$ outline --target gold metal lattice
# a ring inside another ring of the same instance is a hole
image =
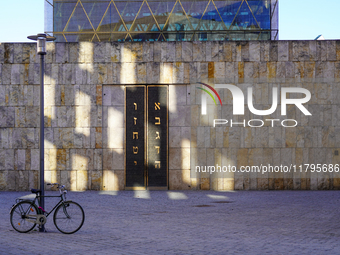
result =
[[[74,41],[71,36],[77,36],[77,41],[115,41],[134,40],[135,36],[145,37],[149,36],[154,40],[167,40],[167,36],[177,36],[182,34],[179,40],[196,40],[198,34],[207,32],[221,35],[220,40],[226,40],[230,34],[238,32],[252,33],[257,37],[252,39],[261,39],[261,33],[265,32],[267,33],[273,31],[261,27],[248,0],[231,1],[227,0],[222,1],[216,0],[199,1],[201,5],[206,3],[206,5],[194,18],[191,14],[194,12],[196,1],[178,0],[168,1],[173,5],[170,12],[157,15],[158,7],[165,1],[160,1],[157,9],[151,8],[151,4],[158,3],[154,1],[148,0],[129,2],[134,4],[135,10],[138,10],[132,20],[126,20],[124,14],[129,11],[127,5],[123,9],[117,7],[118,4],[127,3],[127,1],[112,0],[105,2],[100,2],[107,4],[105,11],[103,10],[101,18],[96,17],[99,21],[98,25],[94,25],[94,20],[91,20],[91,14],[84,7],[84,3],[88,4],[90,1],[82,0],[76,0],[73,9],[61,31],[49,31],[55,35],[62,35],[65,41]],[[224,19],[220,7],[222,3],[226,4],[239,3],[239,7],[234,15],[232,21],[228,23]],[[240,13],[242,5],[250,11],[248,15],[254,22],[249,28],[245,29],[240,28],[236,22],[239,15],[245,15]],[[104,23],[104,19],[109,11],[113,10],[116,14],[116,22],[110,24]],[[205,15],[213,11],[216,13],[220,21],[210,20],[204,19]],[[82,26],[76,16],[76,11],[79,15],[79,10],[82,17],[82,22],[88,24],[86,28]],[[272,19],[278,0],[270,0],[276,2],[270,12],[270,19]],[[64,3],[60,0],[54,2],[54,5]],[[93,5],[98,1],[93,1]],[[172,20],[179,21],[174,23]],[[73,26],[72,30],[69,26]],[[78,29],[74,29],[75,25]]]

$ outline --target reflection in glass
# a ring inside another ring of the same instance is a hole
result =
[[[45,31],[56,37],[58,42],[97,41],[214,41],[237,40],[278,40],[278,0],[148,0],[54,0],[53,5],[45,4],[45,14],[54,13],[52,18],[50,14],[46,19],[45,29],[53,27],[53,31]]]

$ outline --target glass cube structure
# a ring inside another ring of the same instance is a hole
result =
[[[103,41],[211,41],[238,40],[278,40],[278,0],[45,0],[45,32],[56,37],[58,42],[69,42],[88,41],[92,42]]]

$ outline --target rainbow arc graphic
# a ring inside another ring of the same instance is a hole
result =
[[[202,93],[201,111],[202,115],[206,115],[207,109],[207,101],[206,94]],[[212,91],[217,97],[222,107],[222,105],[223,105],[220,97],[216,90],[211,86],[207,84],[199,82],[198,83],[206,87]],[[208,90],[204,88],[199,87],[195,87],[207,93],[213,100],[215,104],[216,106],[217,104],[217,103],[212,93]]]

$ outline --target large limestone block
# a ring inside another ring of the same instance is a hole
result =
[[[68,44],[64,43],[55,43],[55,49],[56,59],[56,63],[64,63],[69,62],[69,55]]]
[[[21,170],[16,172],[16,190],[23,191],[25,191],[29,189],[29,172],[27,171],[21,171]]]
[[[0,127],[14,127],[15,125],[15,107],[0,107]]]
[[[190,175],[190,170],[169,170],[169,189],[172,190],[188,190],[193,188],[192,185]]]
[[[36,170],[30,170],[28,173],[28,187],[29,189],[34,188],[36,188],[36,190],[39,186],[39,176],[40,172]]]
[[[81,171],[76,171],[77,185],[77,191],[84,191],[88,189],[89,175],[88,177],[89,172],[88,171],[80,170]]]
[[[190,126],[191,114],[191,107],[189,106],[181,106],[181,105],[177,107],[177,111],[173,113],[170,112],[169,115],[169,126]]]
[[[217,53],[218,53],[218,57],[217,61],[223,61],[230,62],[237,61],[241,61],[241,45],[234,42],[225,43],[223,42],[216,42],[216,45],[212,46],[214,47],[212,50],[212,56],[213,56]],[[216,53],[217,48],[218,46],[218,50]],[[212,58],[215,59],[215,57]]]
[[[169,169],[172,170],[177,170],[190,169],[190,148],[170,148],[169,151]]]
[[[206,51],[205,53],[206,48],[204,43],[196,41],[192,43],[192,47],[193,61],[196,62],[200,62],[205,61],[206,55]]]
[[[7,190],[7,186],[8,172],[7,170],[0,170],[0,191],[5,191]]]
[[[287,41],[279,41],[278,44],[277,53],[278,51],[278,61],[288,61],[289,59],[289,42]]]
[[[107,54],[108,58],[109,57],[111,58],[107,61],[109,62],[111,61],[112,62],[120,62],[121,55],[120,54],[120,45],[122,44],[115,42],[111,42],[113,43],[109,44],[111,47],[112,48],[107,51],[111,53],[112,54]]]
[[[17,44],[9,43],[4,43],[3,46],[4,46],[3,51],[3,58],[4,56],[3,62],[6,63],[12,63],[10,64],[14,63],[14,46]]]
[[[93,60],[94,62],[103,63],[105,62],[105,58],[107,55],[111,55],[111,52],[107,52],[107,48],[106,45],[110,43],[106,42],[99,43],[101,42],[97,42],[93,44]]]
[[[268,41],[261,41],[260,48],[260,61],[266,62],[270,61],[270,42]]]
[[[103,170],[103,190],[123,190],[125,187],[124,182],[125,184],[125,179],[124,170]]]
[[[170,84],[173,83],[173,74],[174,72],[173,67],[173,63],[163,63],[161,64],[160,65],[160,83]]]
[[[189,62],[193,61],[193,44],[189,42],[182,42],[182,60],[185,62]]]
[[[138,83],[145,84],[147,79],[146,63],[138,63],[137,66],[137,77]]]
[[[143,47],[142,45],[143,53],[143,62],[153,62],[153,47],[155,45],[151,42],[143,42]]]
[[[102,190],[103,179],[103,175],[101,169],[100,171],[96,170],[91,170],[89,173],[90,185],[91,183],[90,189],[93,190]]]
[[[160,83],[160,63],[154,62],[150,62],[152,63],[147,63],[147,81],[145,81],[149,84],[155,84]]]

